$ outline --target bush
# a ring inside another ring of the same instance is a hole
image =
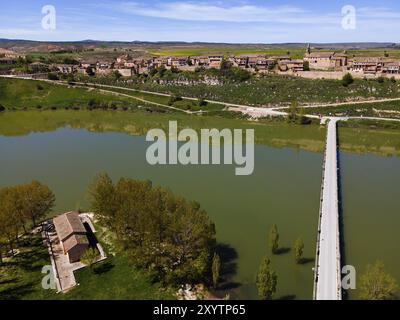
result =
[[[349,73],[347,73],[342,79],[342,83],[344,87],[347,87],[354,82],[354,80],[351,74]]]
[[[48,75],[48,79],[54,81],[59,80],[59,78],[57,74],[53,73],[49,73]]]
[[[6,109],[3,105],[0,105],[0,112],[4,112]]]
[[[208,102],[204,100],[206,99],[200,98],[198,100],[198,106],[201,107],[207,106],[208,103],[206,103]]]
[[[377,78],[377,82],[381,84],[383,84],[385,82],[385,78],[384,78],[381,76]]]
[[[177,95],[172,95],[169,99],[168,105],[171,106],[176,102],[181,101],[183,100],[181,96]]]

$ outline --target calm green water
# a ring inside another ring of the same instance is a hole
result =
[[[252,176],[242,177],[234,176],[234,166],[149,166],[144,158],[148,144],[142,135],[134,136],[124,133],[114,133],[121,129],[112,122],[112,115],[100,120],[91,113],[89,131],[84,128],[85,124],[76,120],[62,120],[62,113],[20,114],[15,113],[0,118],[0,186],[13,185],[35,179],[47,184],[56,192],[57,202],[56,213],[82,208],[88,210],[87,186],[99,172],[108,172],[113,178],[126,177],[152,180],[155,184],[167,187],[186,198],[196,200],[205,208],[216,224],[218,240],[227,257],[225,267],[230,270],[225,287],[219,294],[230,293],[232,298],[256,299],[255,276],[262,258],[267,252],[267,234],[273,223],[278,225],[282,247],[290,248],[297,237],[301,236],[305,243],[305,258],[314,258],[320,192],[322,153],[317,153],[282,147],[286,143],[290,145],[315,145],[311,149],[319,149],[323,142],[324,133],[312,127],[301,129],[276,125],[269,130],[256,130],[256,135],[263,131],[262,140],[268,145],[257,145],[255,152],[255,170]],[[355,265],[357,269],[362,271],[367,263],[372,263],[377,259],[384,260],[388,270],[400,280],[400,259],[397,248],[400,238],[399,230],[400,218],[399,206],[400,196],[397,185],[400,180],[400,159],[366,155],[361,156],[343,152],[341,157],[342,167],[345,250],[346,263]],[[299,266],[294,263],[292,251],[272,258],[272,264],[278,275],[278,298],[312,299],[313,262]],[[124,118],[123,131],[137,134],[139,126],[134,119]],[[75,117],[90,117],[82,113]],[[34,117],[38,122],[26,121]],[[67,127],[72,123],[76,129]],[[347,149],[352,142],[347,141]]]
[[[355,267],[358,275],[364,273],[367,265],[379,260],[383,261],[387,271],[397,279],[398,283],[400,283],[400,191],[399,187],[400,177],[400,157],[385,158],[373,155],[355,155],[347,153],[341,153],[341,160],[344,234],[345,248],[345,263]],[[357,291],[351,291],[349,297],[357,299]]]
[[[267,253],[267,234],[272,224],[276,223],[280,229],[282,247],[290,247],[298,235],[305,240],[307,258],[314,256],[319,197],[322,155],[314,153],[256,146],[255,174],[248,177],[236,177],[232,166],[149,166],[145,159],[146,143],[143,137],[137,137],[116,133],[91,133],[85,130],[79,130],[62,128],[50,133],[35,133],[20,137],[0,137],[0,180],[2,186],[17,184],[33,179],[37,179],[49,185],[56,192],[57,202],[56,212],[62,212],[80,207],[87,208],[86,188],[97,173],[105,171],[115,178],[123,176],[141,179],[151,179],[155,184],[166,186],[185,197],[199,201],[216,223],[218,240],[226,248],[229,255],[238,258],[228,261],[233,270],[227,289],[233,298],[256,298],[254,279],[263,255]],[[279,288],[278,297],[289,296],[309,300],[312,296],[312,263],[302,266],[296,266],[291,252],[273,258],[273,266],[279,275]]]

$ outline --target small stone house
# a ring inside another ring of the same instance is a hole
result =
[[[87,232],[81,220],[78,212],[69,212],[52,219],[59,239],[64,252],[64,254],[68,255],[69,260],[71,263],[78,262],[83,254],[89,246],[89,242],[87,236]]]

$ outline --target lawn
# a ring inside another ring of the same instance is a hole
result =
[[[130,265],[129,260],[123,253],[119,253],[115,257],[111,256],[101,264],[97,265],[93,271],[87,268],[76,272],[76,278],[79,285],[66,294],[57,294],[55,290],[42,288],[42,278],[46,275],[41,273],[43,266],[50,265],[50,261],[47,249],[42,243],[40,235],[28,236],[21,240],[18,248],[21,252],[13,258],[0,266],[0,300],[81,300],[85,299],[92,300],[109,300],[113,299],[126,300],[143,300],[174,299],[173,290],[163,288],[160,284],[154,283],[146,276],[144,272],[136,270],[133,266]]]
[[[75,300],[169,300],[174,299],[173,292],[171,289],[164,288],[159,284],[153,284],[141,271],[137,271],[134,267],[130,265],[128,258],[119,253],[116,257],[110,257],[100,265],[92,270],[88,268],[80,270],[75,273],[76,279],[80,285],[64,295],[59,295],[60,299]]]
[[[47,249],[42,243],[40,234],[35,236],[31,236],[22,238],[18,246],[20,253],[10,260],[4,262],[0,267],[0,299],[7,300],[34,299],[51,299],[56,298],[55,290],[44,290],[41,285],[42,279],[45,275],[41,273],[43,266],[50,265],[50,259]]]

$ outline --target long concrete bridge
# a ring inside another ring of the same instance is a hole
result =
[[[339,216],[339,201],[338,166],[337,125],[337,121],[343,120],[339,118],[329,118],[328,121],[326,146],[324,162],[319,222],[314,283],[314,300],[342,300],[341,279],[341,264],[340,241]]]

